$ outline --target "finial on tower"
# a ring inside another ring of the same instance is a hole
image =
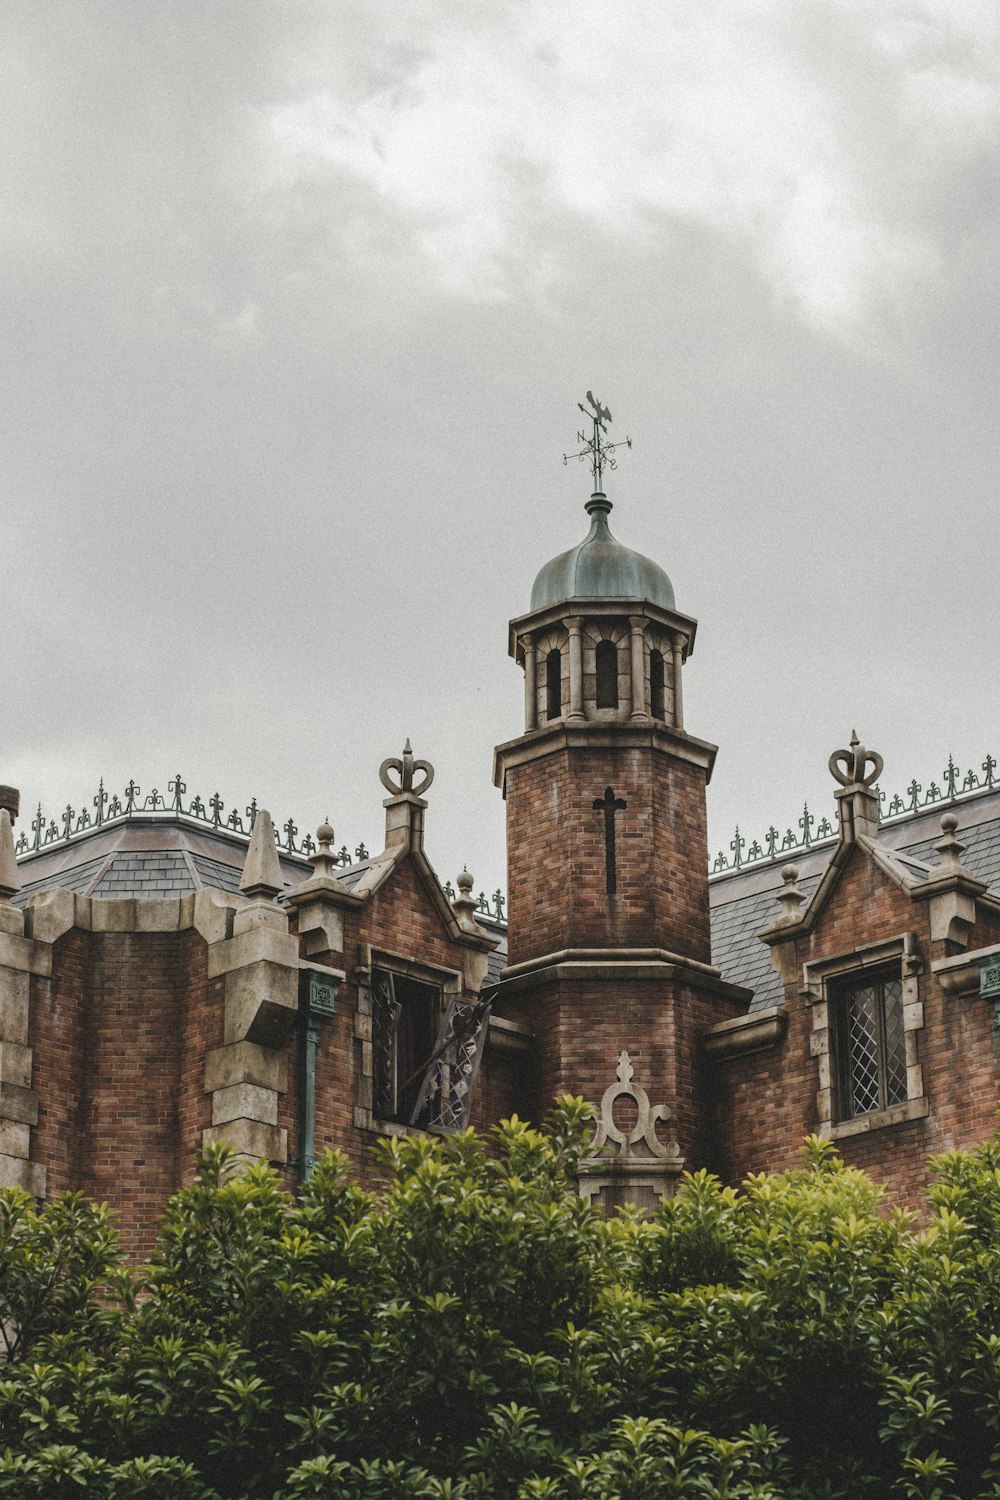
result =
[[[578,403],[579,409],[593,425],[592,435],[588,438],[585,430],[577,432],[577,440],[584,446],[576,453],[563,455],[564,466],[572,457],[583,461],[589,458],[594,482],[594,494],[603,494],[603,474],[605,466],[613,471],[618,465],[613,455],[615,449],[625,446],[632,447],[630,436],[614,444],[606,442],[607,428],[612,420],[610,410],[602,405],[588,389],[587,399],[592,409],[588,410],[582,403]]]
[[[240,888],[244,895],[251,899],[270,901],[280,894],[284,888],[271,815],[266,809],[258,809],[256,816],[240,884]]]

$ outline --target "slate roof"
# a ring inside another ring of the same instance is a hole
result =
[[[14,903],[22,906],[33,892],[59,887],[97,898],[133,896],[174,897],[204,888],[238,891],[248,841],[222,828],[206,828],[165,813],[152,819],[139,817],[94,829],[20,859],[19,866],[24,884]],[[782,886],[781,869],[791,860],[800,869],[799,888],[811,898],[832,856],[837,841],[829,839],[806,850],[709,878],[713,962],[727,980],[753,990],[752,1011],[782,1003],[781,987],[767,948],[756,935],[774,922],[779,910],[776,898]],[[962,861],[1000,897],[1000,786],[957,799],[950,806],[958,818],[958,837],[967,846]],[[896,819],[879,828],[879,842],[901,858],[915,878],[926,878],[927,868],[939,863],[940,815],[948,804],[940,804]],[[313,872],[308,858],[281,852],[279,857],[286,890],[290,890]],[[479,924],[502,944],[489,958],[489,978],[496,978],[506,962],[506,924],[482,917]],[[371,861],[338,869],[337,878],[348,891],[356,885]]]
[[[22,870],[23,888],[13,900],[14,905],[23,906],[31,894],[57,886],[81,895],[92,885],[107,863],[107,856],[103,854],[96,857],[86,858],[72,865],[55,879],[47,872],[43,872],[35,865]]]
[[[199,854],[193,854],[191,858],[202,888],[215,888],[231,893],[239,892],[242,868]]]
[[[167,896],[187,894],[195,889],[194,879],[182,851],[168,850],[156,853],[141,852],[121,853],[104,863],[100,877],[90,893],[98,897],[143,896]]]
[[[57,887],[100,899],[131,897],[175,897],[206,888],[237,892],[249,842],[223,829],[201,828],[169,814],[154,818],[137,817],[86,831],[72,839],[23,857],[17,864],[24,884],[14,903],[22,907],[32,893]],[[287,890],[302,882],[312,871],[310,860],[280,852],[279,861]]]
[[[780,875],[777,882],[733,899],[733,891],[727,891],[730,900],[711,907],[712,960],[727,981],[744,986],[755,991],[750,1010],[764,1009],[783,1002],[783,992],[779,977],[772,964],[770,948],[758,940],[757,934],[775,921],[779,913],[776,897],[782,886]],[[821,870],[798,881],[799,887],[809,899],[823,877]],[[824,859],[824,869],[828,859],[828,854]]]
[[[23,907],[32,894],[56,887],[97,899],[175,897],[206,888],[238,893],[249,840],[225,829],[194,825],[166,810],[153,818],[133,817],[118,823],[89,829],[69,840],[23,857],[17,862],[23,884],[13,904]],[[312,862],[303,855],[290,855],[282,849],[278,857],[287,892],[313,874]],[[489,955],[488,976],[494,980],[506,964],[506,924],[484,917],[479,924],[492,936],[500,939],[500,947]],[[337,869],[336,877],[346,890],[352,890],[372,863],[370,859]]]
[[[782,887],[781,871],[787,863],[794,863],[800,871],[798,885],[808,899],[815,891],[837,845],[833,838],[807,851],[798,850],[782,859],[710,877],[712,959],[727,980],[754,990],[751,1012],[783,1003],[782,989],[767,946],[759,941],[757,933],[773,924],[779,914],[777,896]],[[952,810],[958,819],[958,839],[967,846],[961,858],[970,871],[1000,897],[1000,788],[992,788],[946,805],[942,804],[897,819],[879,828],[879,843],[892,850],[916,879],[927,879],[928,869],[941,861],[935,846],[942,836],[939,820],[943,811]]]

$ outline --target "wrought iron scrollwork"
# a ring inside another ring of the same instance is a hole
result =
[[[980,767],[981,775],[972,767],[964,775],[950,754],[940,784],[932,778],[926,787],[915,778],[907,785],[905,798],[897,791],[886,804],[886,793],[873,785],[879,799],[879,822],[887,824],[938,805],[957,802],[998,785],[996,758],[988,754]],[[798,851],[805,851],[834,839],[838,833],[836,823],[825,817],[814,828],[815,820],[806,803],[797,821],[801,834],[797,836],[789,827],[783,836],[774,825],[770,826],[762,844],[755,839],[744,855],[745,841],[738,826],[730,843],[731,857],[721,850],[711,863],[710,873],[714,875],[739,870],[751,865],[771,863]],[[868,761],[859,769],[849,764],[849,752],[841,751],[832,758],[838,765],[837,779],[847,782],[856,771],[868,786],[882,770],[881,758],[867,751]],[[867,769],[870,763],[874,775]]]
[[[130,779],[122,795],[108,793],[101,777],[97,793],[78,810],[68,803],[56,819],[45,815],[39,803],[29,831],[22,831],[15,844],[16,856],[28,855],[57,844],[67,843],[86,831],[129,820],[153,818],[157,821],[179,821],[204,825],[249,839],[252,834],[258,810],[257,800],[253,798],[242,816],[234,806],[228,810],[218,790],[206,801],[196,794],[186,801],[187,784],[178,771],[167,783],[169,797],[155,787],[145,794],[134,778]],[[298,839],[298,825],[289,817],[281,827],[284,839],[276,832],[276,845],[283,853],[309,857],[317,847],[311,835]],[[345,844],[334,861],[344,867],[369,859],[369,851],[362,840],[352,856]]]
[[[137,818],[174,819],[201,824],[250,838],[259,806],[253,798],[242,817],[234,806],[227,812],[218,792],[206,802],[197,794],[185,803],[187,784],[178,772],[168,783],[169,799],[155,788],[144,796],[139,785],[131,778],[122,796],[107,793],[102,779],[96,794],[79,812],[69,803],[56,819],[44,814],[40,803],[28,829],[21,832],[15,844],[15,855],[22,857],[70,841],[87,830]],[[913,777],[904,796],[897,792],[886,802],[886,793],[873,785],[879,799],[879,821],[887,825],[936,805],[956,803],[1000,785],[997,759],[987,754],[979,769],[970,768],[963,774],[950,754],[939,784],[933,777],[926,787]],[[729,844],[730,854],[720,850],[710,865],[710,874],[716,875],[769,863],[827,843],[837,836],[836,824],[826,816],[817,824],[806,803],[798,820],[799,835],[789,826],[784,834],[772,823],[762,841],[755,839],[749,844],[738,825]],[[277,848],[298,857],[309,856],[316,848],[310,835],[298,841],[298,825],[289,817],[282,826],[284,840],[276,833]],[[499,887],[491,897],[481,890],[476,903],[476,913],[498,922],[506,922],[506,897]],[[369,849],[361,841],[353,854],[345,843],[333,859],[343,868],[370,859]]]
[[[484,1049],[490,1011],[498,989],[494,987],[478,995],[459,995],[452,999],[444,1015],[433,1052],[427,1066],[411,1119],[412,1124],[431,1130],[449,1133],[465,1129],[468,1123],[472,1095]]]

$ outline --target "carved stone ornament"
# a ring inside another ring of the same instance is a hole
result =
[[[430,762],[420,759],[414,759],[408,738],[401,758],[389,758],[383,761],[379,770],[379,776],[382,783],[392,796],[409,795],[420,797],[425,793],[433,782],[434,770]],[[414,772],[423,772],[423,780],[414,786]],[[394,772],[398,778],[398,782],[390,775]]]
[[[602,1098],[596,1132],[591,1147],[592,1152],[614,1153],[618,1159],[654,1158],[676,1160],[680,1154],[677,1142],[661,1143],[656,1134],[656,1122],[670,1120],[670,1110],[663,1104],[651,1106],[645,1089],[633,1082],[633,1067],[628,1051],[621,1051],[617,1067],[617,1082],[608,1087]],[[637,1107],[637,1118],[631,1129],[625,1132],[616,1125],[613,1113],[615,1102],[624,1097],[632,1099]]]
[[[835,750],[829,761],[829,769],[835,780],[844,787],[853,786],[870,787],[880,776],[884,767],[883,758],[876,752],[868,750],[859,742],[855,730],[852,734],[849,750]],[[865,770],[870,764],[871,770]]]

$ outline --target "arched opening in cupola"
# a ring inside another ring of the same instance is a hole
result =
[[[598,709],[617,709],[619,705],[618,688],[618,652],[614,641],[602,640],[596,646],[596,705]]]
[[[561,700],[562,656],[560,649],[553,649],[548,653],[546,661],[546,719],[551,720],[560,718],[562,706]]]
[[[661,720],[665,718],[665,674],[664,657],[660,651],[653,649],[650,654],[650,710],[653,717]]]

